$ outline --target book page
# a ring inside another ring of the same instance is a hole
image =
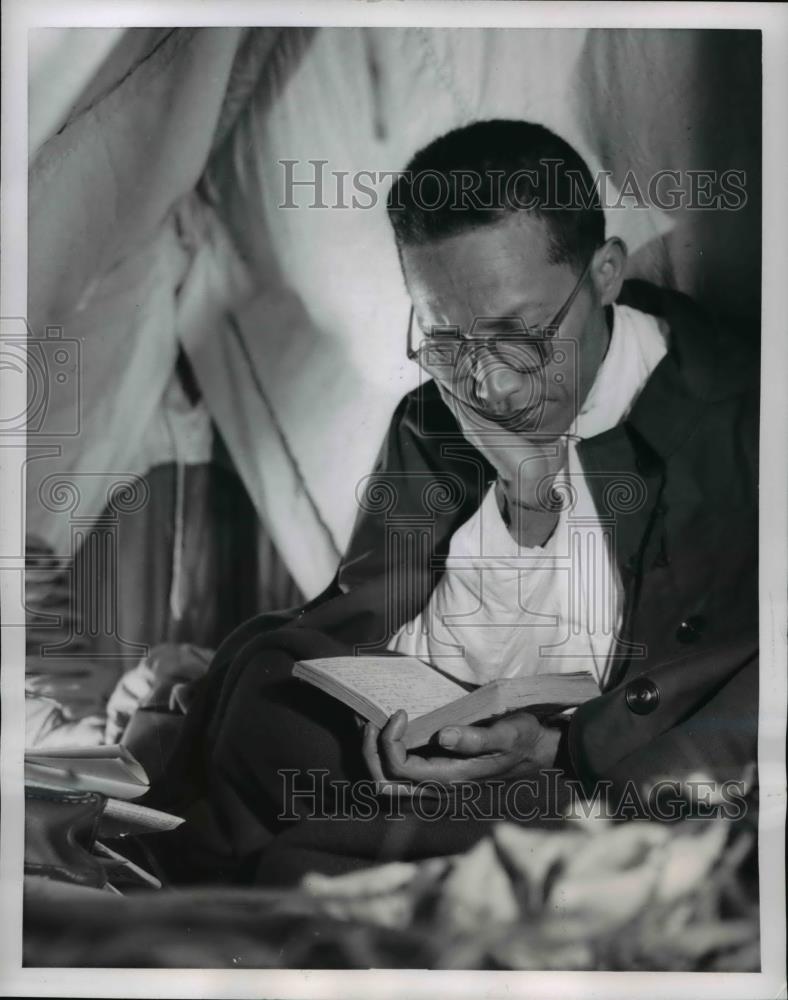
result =
[[[313,672],[318,672],[331,677],[343,687],[358,693],[390,715],[399,709],[405,709],[410,719],[429,713],[465,695],[468,690],[415,657],[372,656],[368,657],[339,657],[302,661]]]
[[[185,821],[182,817],[134,803],[108,797],[100,822],[100,835],[109,837],[142,832],[163,832],[177,828]]]

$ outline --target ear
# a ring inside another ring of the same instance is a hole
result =
[[[622,287],[627,258],[627,249],[625,243],[619,237],[612,237],[597,249],[592,260],[591,273],[592,278],[601,306],[611,305],[617,299]]]

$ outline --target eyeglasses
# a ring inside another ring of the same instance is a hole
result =
[[[406,344],[407,357],[436,378],[446,380],[473,372],[480,352],[484,351],[497,361],[522,374],[542,371],[552,359],[555,352],[552,341],[569,312],[589,271],[593,257],[588,262],[567,299],[549,323],[542,326],[528,327],[519,316],[488,319],[476,318],[471,328],[471,336],[460,338],[458,326],[434,326],[431,333],[423,335],[421,344],[414,348],[414,310],[411,305]],[[478,335],[485,326],[494,326],[498,332],[491,336]]]

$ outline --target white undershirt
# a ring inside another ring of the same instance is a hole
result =
[[[519,547],[504,524],[491,486],[477,511],[452,535],[445,571],[423,611],[391,639],[388,649],[426,659],[458,679],[477,683],[524,674],[592,671],[601,686],[606,676],[622,608],[620,581],[609,552],[613,518],[600,521],[578,459],[575,438],[590,438],[620,423],[627,415],[648,378],[666,352],[665,337],[655,318],[632,308],[616,305],[609,348],[591,389],[567,436],[567,463],[553,483],[561,495],[568,487],[576,499],[560,513],[556,529],[544,546]]]

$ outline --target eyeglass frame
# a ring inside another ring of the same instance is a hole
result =
[[[456,334],[456,340],[464,345],[478,344],[481,349],[493,342],[499,341],[509,344],[524,342],[538,346],[541,350],[544,344],[553,340],[569,312],[590,270],[593,259],[593,254],[589,259],[567,299],[549,323],[535,328],[544,335],[536,336],[525,334],[507,335],[479,338],[460,337]],[[406,339],[406,352],[408,359],[419,363],[419,352],[412,348],[412,332],[415,309],[411,303]],[[541,371],[550,363],[553,355],[551,351],[545,353],[543,362],[538,366],[525,369],[515,369],[523,373]],[[517,318],[521,321],[521,317],[498,317],[499,320]],[[424,338],[435,336],[423,334]],[[450,328],[458,331],[456,326]]]

